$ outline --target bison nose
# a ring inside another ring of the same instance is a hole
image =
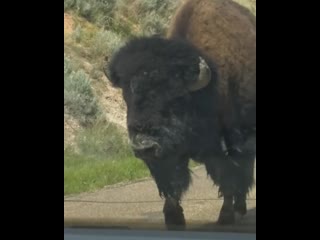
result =
[[[154,147],[158,147],[159,145],[159,143],[153,138],[149,136],[142,134],[136,134],[131,140],[131,145],[136,149],[145,149]]]
[[[158,142],[154,139],[152,137],[140,134],[137,134],[136,136],[131,139],[130,140],[130,144],[133,149],[136,152],[146,152],[146,150],[153,152],[154,155],[156,156],[160,154],[161,150],[161,148]]]

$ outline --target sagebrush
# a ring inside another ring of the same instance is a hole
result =
[[[78,70],[74,71],[71,64],[69,59],[65,55],[64,62],[64,112],[71,115],[78,120],[81,125],[86,126],[92,125],[99,117],[101,114],[101,109],[95,96],[92,90],[89,79],[83,70]]]

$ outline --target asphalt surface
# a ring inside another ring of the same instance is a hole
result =
[[[64,198],[64,212],[65,226],[76,226],[115,227],[132,229],[136,228],[157,229],[165,229],[162,210],[164,201],[160,198],[155,184],[152,179],[147,179],[133,183],[113,185],[92,193],[85,193],[73,196],[68,196]],[[183,207],[188,229],[196,230],[246,232],[255,233],[256,229],[256,187],[253,188],[248,198],[248,213],[243,217],[237,217],[236,225],[228,226],[220,226],[216,224],[222,203],[222,199],[218,199],[218,190],[206,172],[204,167],[200,166],[193,170],[192,178],[193,182],[188,191],[182,200],[182,207]]]

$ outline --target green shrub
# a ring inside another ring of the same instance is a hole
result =
[[[84,126],[92,125],[98,118],[101,114],[101,111],[99,107],[98,102],[94,95],[90,85],[90,82],[86,74],[81,70],[74,71],[71,64],[69,59],[65,57],[64,62],[64,111],[79,120],[80,124]]]

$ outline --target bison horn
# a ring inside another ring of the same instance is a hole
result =
[[[211,79],[211,71],[209,67],[203,58],[199,57],[200,61],[199,66],[200,71],[199,76],[197,82],[188,87],[190,91],[196,91],[201,89],[207,86],[209,83]]]

